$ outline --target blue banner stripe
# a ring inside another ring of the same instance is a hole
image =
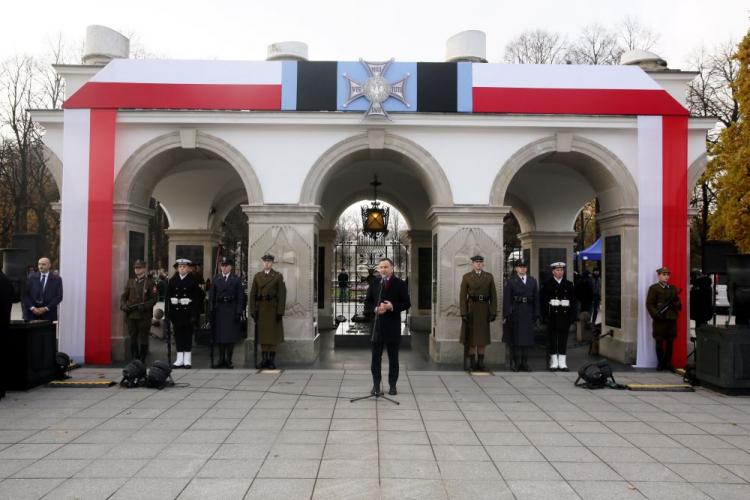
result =
[[[285,111],[293,111],[297,109],[297,61],[283,61],[282,66],[282,96],[281,109]]]
[[[472,78],[472,63],[468,62],[459,62],[457,66],[457,111],[460,112],[473,113],[473,100],[472,87],[473,83]]]

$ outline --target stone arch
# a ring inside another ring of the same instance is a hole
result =
[[[569,152],[581,154],[595,162],[606,173],[605,178],[593,179],[589,176],[589,180],[598,191],[607,191],[611,196],[611,203],[618,207],[638,207],[638,195],[637,184],[625,165],[619,157],[602,145],[592,140],[577,135],[573,135]],[[523,167],[536,158],[549,154],[558,152],[557,136],[549,136],[530,143],[518,150],[502,165],[495,178],[490,193],[490,206],[503,206],[508,189],[514,177]]]
[[[128,203],[140,181],[147,175],[144,171],[151,159],[168,150],[182,147],[179,130],[174,131],[157,137],[145,143],[134,152],[126,161],[116,177],[114,188],[115,203]],[[235,148],[224,140],[210,134],[198,131],[196,135],[196,148],[209,151],[221,157],[234,169],[241,179],[246,192],[249,205],[263,205],[263,196],[261,187],[258,177],[248,160]]]
[[[383,135],[367,133],[355,135],[343,140],[334,145],[321,155],[312,166],[303,183],[300,195],[300,204],[307,205],[313,205],[320,204],[326,185],[326,180],[342,162],[372,150],[394,153],[402,158],[415,169],[428,195],[432,205],[453,205],[452,191],[447,177],[442,168],[433,156],[418,144],[401,136],[385,132]],[[373,141],[378,142],[377,148],[371,148]]]
[[[701,177],[707,168],[708,160],[707,153],[704,152],[694,161],[690,165],[688,169],[687,190],[688,188],[688,199],[689,199],[693,190]]]

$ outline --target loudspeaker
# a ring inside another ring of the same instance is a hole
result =
[[[726,274],[726,268],[727,256],[737,254],[737,249],[733,243],[729,241],[710,240],[705,242],[703,249],[703,254],[702,271],[706,274]]]

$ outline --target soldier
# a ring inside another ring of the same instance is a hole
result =
[[[275,259],[273,255],[267,254],[262,257],[263,269],[254,275],[250,295],[250,310],[256,325],[256,334],[262,350],[262,359],[261,368],[276,369],[275,358],[277,346],[284,340],[283,319],[286,302],[286,289],[283,276],[272,268]]]
[[[462,277],[459,295],[460,310],[462,318],[461,336],[460,340],[465,346],[464,352],[469,354],[464,356],[464,371],[485,371],[484,360],[485,347],[491,342],[489,323],[495,321],[497,312],[497,293],[493,275],[483,271],[484,259],[481,255],[476,255],[470,258],[473,269]]]
[[[204,292],[200,289],[198,281],[194,274],[190,272],[191,261],[187,259],[178,259],[175,264],[177,271],[170,279],[168,284],[165,302],[166,315],[173,325],[177,355],[173,367],[191,369],[192,336],[194,324],[198,322],[199,309],[205,297]]]
[[[145,262],[139,259],[134,262],[134,271],[135,277],[129,279],[120,298],[120,308],[125,314],[130,341],[131,359],[140,359],[144,364],[148,353],[151,322],[153,314],[153,307],[157,299],[157,288],[153,279],[147,275]]]
[[[503,342],[507,343],[511,353],[511,369],[516,372],[521,371],[531,371],[527,358],[527,349],[534,346],[534,326],[539,317],[539,294],[537,282],[533,277],[527,275],[527,264],[520,259],[514,262],[515,275],[508,279],[504,287],[503,302]]]
[[[568,371],[566,359],[567,342],[571,324],[575,321],[577,308],[575,288],[573,284],[565,278],[566,263],[562,262],[556,262],[551,265],[552,276],[543,283],[540,290],[540,307],[544,322],[547,326],[548,340],[549,370]]]
[[[646,299],[647,310],[653,321],[653,329],[652,334],[655,340],[655,346],[658,363],[657,370],[673,370],[672,359],[673,342],[677,334],[677,319],[682,307],[679,295],[679,290],[669,284],[670,270],[665,267],[657,268],[658,282],[649,287]]]
[[[244,305],[242,285],[239,277],[232,273],[234,261],[228,257],[222,257],[220,264],[221,272],[214,277],[209,293],[214,341],[219,347],[219,361],[213,368],[225,367],[231,369],[233,368],[232,360],[234,344],[241,340],[241,322]]]

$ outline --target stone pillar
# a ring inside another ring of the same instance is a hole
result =
[[[498,317],[500,317],[504,252],[503,247],[503,218],[509,211],[510,207],[468,206],[433,206],[428,210],[427,217],[432,226],[432,235],[437,237],[437,261],[435,295],[433,299],[432,324],[432,334],[430,338],[430,354],[433,360],[442,363],[461,363],[463,356],[463,345],[459,343],[461,322],[459,303],[459,289],[462,276],[471,269],[470,256],[480,253],[485,257],[485,269],[494,276],[498,294]],[[485,352],[488,364],[500,364],[505,362],[505,348],[501,341],[501,321],[491,323],[491,343]]]
[[[213,278],[213,267],[212,256],[213,248],[217,246],[221,240],[221,234],[214,231],[203,229],[168,229],[164,232],[168,237],[169,241],[168,250],[169,255],[168,272],[170,266],[172,266],[177,258],[182,258],[185,256],[177,255],[176,247],[180,245],[187,245],[202,246],[203,250],[201,260],[203,279]]]
[[[318,296],[318,330],[334,329],[333,304],[333,297],[332,295],[333,285],[331,280],[337,276],[334,260],[334,243],[336,234],[335,230],[326,229],[326,230],[321,229],[318,233],[318,241],[320,246],[325,248],[325,255],[324,270],[322,275],[317,278],[324,283],[324,293],[323,297]],[[322,302],[323,308],[320,308]]]
[[[410,299],[412,306],[409,313],[409,327],[411,331],[431,333],[431,308],[424,309],[419,307],[419,284],[422,279],[427,279],[430,284],[431,291],[431,274],[424,277],[420,276],[419,261],[419,248],[431,248],[432,244],[432,232],[428,230],[409,230],[405,232],[404,241],[408,247],[408,272]]]
[[[566,263],[566,278],[573,282],[574,242],[577,233],[573,231],[529,231],[518,235],[524,251],[530,249],[529,274],[540,281],[540,255],[545,253],[545,250],[552,252],[554,248],[564,251],[564,260]],[[563,256],[561,255],[556,255],[552,261],[555,261]],[[544,265],[548,266],[553,262],[549,262]],[[549,267],[546,267],[545,271],[549,271]]]
[[[314,264],[315,238],[321,218],[320,206],[280,205],[243,205],[242,209],[248,219],[249,231],[248,260],[248,275],[250,280],[262,269],[261,256],[269,252],[276,257],[274,268],[283,274],[287,289],[287,297],[284,321],[285,341],[279,347],[277,356],[280,363],[309,363],[317,359],[319,352],[319,337],[314,324],[316,316],[313,285],[314,281]],[[252,359],[254,324],[250,318],[248,337],[246,344],[246,359]]]
[[[602,309],[601,318],[603,338],[599,341],[599,351],[601,355],[624,363],[632,364],[636,363],[638,320],[638,309],[646,304],[638,304],[638,214],[636,209],[620,209],[599,214],[598,218],[602,240]],[[609,280],[619,280],[620,290],[620,325],[608,324],[606,315],[607,305],[607,260],[606,243],[609,236],[620,236],[620,267],[619,276],[609,276]]]
[[[111,326],[112,344],[112,358],[114,362],[128,361],[130,357],[130,348],[124,321],[124,314],[119,310],[120,296],[132,271],[128,265],[130,260],[129,249],[129,231],[135,231],[145,234],[145,249],[148,249],[148,225],[155,212],[151,209],[128,203],[113,205],[113,243],[112,276],[112,298],[111,305],[113,313]]]

